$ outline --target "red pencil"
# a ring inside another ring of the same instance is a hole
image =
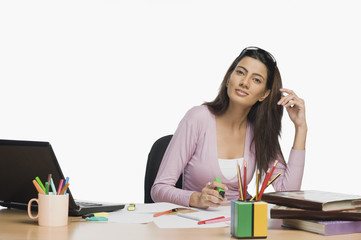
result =
[[[267,184],[268,180],[267,180],[269,177],[270,169],[268,168],[266,175],[262,184],[260,192],[257,198],[257,200],[260,200],[262,196],[264,190]]]
[[[278,162],[278,160],[276,160],[271,170],[267,181],[266,184],[267,185],[269,180],[270,180],[271,177],[273,173]]]
[[[243,194],[243,200],[245,200],[246,202],[247,198],[247,163],[245,159],[244,162],[244,180],[243,185],[244,183]]]

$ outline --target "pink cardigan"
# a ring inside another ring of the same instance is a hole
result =
[[[201,192],[202,188],[210,181],[214,181],[215,177],[219,177],[224,184],[230,189],[226,193],[227,200],[238,199],[238,184],[237,177],[230,179],[225,178],[221,172],[218,161],[216,130],[216,123],[215,116],[209,111],[207,106],[202,105],[194,107],[188,111],[180,123],[165,153],[156,178],[151,190],[151,197],[156,202],[169,202],[185,206],[189,206],[190,197],[193,192]],[[295,150],[291,150],[288,161],[287,166],[279,163],[274,171],[272,178],[278,173],[283,173],[273,184],[275,191],[296,190],[300,189],[302,180],[305,160],[305,151]],[[247,162],[247,184],[249,184],[255,172],[256,165],[255,158],[254,146],[251,142],[253,137],[253,129],[251,124],[247,124],[244,158]],[[183,189],[176,188],[175,185],[181,173],[183,173]],[[270,167],[274,166],[272,161]],[[243,174],[243,165],[241,171]]]

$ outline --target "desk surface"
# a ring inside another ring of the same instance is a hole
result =
[[[231,237],[229,227],[204,229],[160,229],[154,223],[142,224],[107,223],[93,222],[83,222],[78,218],[70,217],[68,226],[64,227],[55,227],[51,228],[38,226],[36,221],[29,218],[26,211],[13,209],[0,209],[0,239],[5,239],[9,240],[16,239],[24,239],[28,240],[37,239],[52,239],[56,240],[71,239],[84,239],[88,240],[95,239],[151,239],[155,239],[160,240],[165,239],[180,240],[205,239],[209,240],[216,239],[236,239]],[[286,229],[281,227],[281,221],[272,219],[269,222],[267,239],[287,239],[298,240],[311,239],[315,240],[320,239],[325,239],[329,240],[336,239],[351,240],[361,239],[361,233],[353,234],[329,236],[327,237],[302,231]]]

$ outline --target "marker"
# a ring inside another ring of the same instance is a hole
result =
[[[224,189],[218,187],[218,191],[219,193],[222,197],[223,199],[225,197],[225,193]],[[221,178],[216,177],[215,180],[216,181],[220,183],[222,183],[220,179]]]
[[[45,193],[40,186],[36,180],[34,180],[32,181],[38,192],[38,193],[42,194],[46,194]]]
[[[66,177],[65,183],[64,184],[64,188],[65,186],[69,181],[69,177]],[[65,189],[64,196],[67,192],[67,189]]]
[[[51,182],[52,174],[50,174],[52,173],[48,174],[48,178],[47,181],[49,185],[50,186],[51,186]]]
[[[172,209],[162,212],[157,213],[153,215],[153,217],[157,217],[162,215],[174,212],[177,212],[178,210],[178,208],[173,208],[175,209]]]
[[[206,222],[217,220],[223,219],[226,217],[222,216],[220,217],[218,217],[214,218],[201,221],[198,222],[198,225],[205,224],[206,224]]]
[[[69,185],[69,184],[68,182],[60,192],[58,195],[62,195],[66,193],[65,192]]]
[[[96,213],[90,213],[82,215],[83,220],[84,219],[92,217],[103,217],[108,218],[109,214],[108,212],[100,212]]]
[[[45,182],[45,194],[48,195],[49,195],[49,183],[47,182]]]
[[[55,185],[53,180],[51,177],[50,184],[51,182],[50,186],[51,184],[51,188],[54,196],[55,195],[57,194],[57,193]]]
[[[231,221],[231,217],[226,217],[228,218],[223,217],[223,218],[213,220],[209,220],[205,221],[204,225],[205,224],[218,223],[220,222]]]
[[[41,181],[39,177],[37,176],[35,179],[38,183],[40,187],[41,187],[44,192],[45,192],[45,188]]]
[[[64,179],[61,179],[58,187],[57,195],[59,195],[62,188]]]
[[[89,217],[85,219],[88,221],[108,221],[108,218],[104,217],[98,217],[92,216],[94,217]]]

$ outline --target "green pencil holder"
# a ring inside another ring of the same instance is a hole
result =
[[[231,200],[231,236],[238,238],[267,238],[267,203],[262,201],[252,201],[254,202],[247,201]]]

